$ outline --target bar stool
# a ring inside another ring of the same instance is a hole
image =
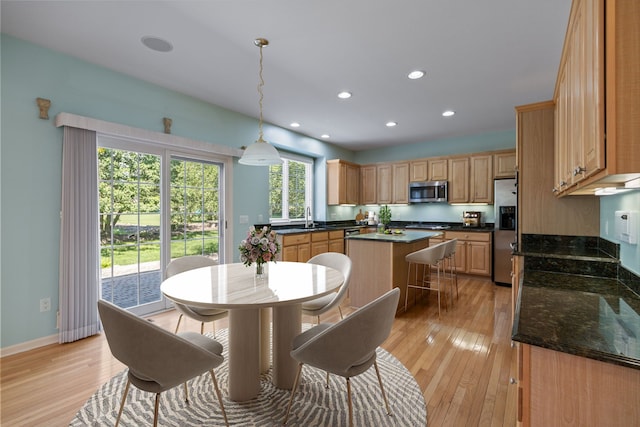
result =
[[[405,259],[408,264],[407,283],[407,288],[405,294],[405,311],[407,310],[408,294],[409,288],[433,291],[438,292],[438,313],[440,317],[441,305],[441,299],[440,295],[441,291],[440,272],[443,267],[443,263],[447,241],[433,246],[425,248],[406,255]],[[431,267],[435,267],[437,271],[437,282],[431,281]],[[411,284],[411,265],[415,264],[414,284]],[[418,280],[418,265],[423,265],[422,278]]]
[[[449,268],[449,283],[451,288],[450,292],[452,304],[453,302],[453,287],[455,284],[456,295],[456,299],[460,298],[459,297],[458,288],[458,281],[456,265],[455,260],[455,253],[457,245],[457,239],[453,239],[445,242],[446,248],[444,256],[446,260],[446,264],[443,269],[446,276],[446,271],[447,265]]]

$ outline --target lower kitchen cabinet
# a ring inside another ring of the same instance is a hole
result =
[[[527,427],[563,425],[572,426],[621,426],[636,425],[640,417],[640,406],[638,402],[638,384],[640,384],[640,370],[621,366],[523,343],[517,343],[517,376],[516,383],[518,388],[517,399],[517,425]]]
[[[275,257],[278,261],[301,262],[305,262],[316,255],[327,252],[335,252],[344,253],[344,230],[333,230],[331,231],[303,231],[299,233],[293,234],[278,235],[278,240],[281,246],[281,252]]]
[[[305,233],[293,234],[289,235],[277,236],[282,238],[280,242],[281,246],[281,252],[276,257],[277,260],[294,262],[307,262],[311,257],[311,249],[310,240],[311,233],[307,232]]]
[[[311,253],[310,257],[313,257],[319,254],[323,253],[328,252],[329,248],[328,237],[328,232],[312,232],[310,238],[311,236]]]
[[[491,232],[468,232],[446,231],[444,236],[445,240],[458,239],[455,256],[456,266],[457,272],[484,276],[491,276],[492,260],[492,253]]]
[[[345,253],[344,236],[344,230],[334,230],[328,232],[329,241],[328,242],[328,251],[332,252]]]

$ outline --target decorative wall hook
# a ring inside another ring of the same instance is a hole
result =
[[[164,129],[164,133],[167,134],[171,134],[171,130],[172,120],[171,118],[164,117],[163,119]]]
[[[51,102],[49,99],[39,98],[39,97],[35,99],[39,108],[39,118],[42,119],[48,120],[49,118],[48,113],[49,107],[50,109]]]

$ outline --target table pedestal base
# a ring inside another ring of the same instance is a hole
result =
[[[273,383],[277,388],[284,389],[292,389],[297,370],[297,364],[290,354],[292,347],[292,341],[297,335],[301,333],[301,304],[278,306],[273,307],[273,349],[272,353],[273,361]]]
[[[229,358],[228,362],[229,372],[228,393],[231,400],[240,402],[249,400],[256,397],[260,390],[260,313],[260,309],[234,309],[229,311]]]

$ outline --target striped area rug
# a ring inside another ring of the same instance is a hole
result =
[[[355,426],[426,426],[427,415],[424,399],[417,383],[408,370],[391,354],[380,348],[377,353],[379,367],[393,416],[387,416],[374,368],[352,379],[352,392]],[[348,426],[348,406],[346,396],[346,384],[345,379],[331,374],[329,389],[325,388],[325,372],[305,365],[302,379],[295,397],[288,426]],[[224,345],[225,362],[215,370],[222,393],[229,424],[240,426],[282,426],[290,391],[275,388],[271,382],[271,371],[261,376],[261,391],[257,399],[240,403],[231,401],[225,397],[227,386],[227,329],[217,330],[216,339]],[[160,401],[159,426],[223,426],[224,422],[213,388],[211,377],[208,373],[193,379],[188,383],[190,403],[185,404],[183,386],[176,387],[163,393]],[[79,411],[69,425],[74,426],[101,426],[114,425],[126,379],[125,370],[101,386]],[[154,395],[131,386],[120,424],[122,426],[152,425]]]

